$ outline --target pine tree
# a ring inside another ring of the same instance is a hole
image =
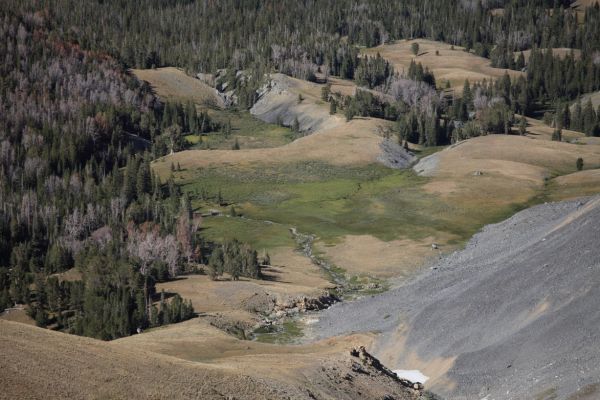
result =
[[[346,108],[344,112],[345,117],[347,122],[351,121],[354,118],[355,114],[353,104],[349,104]]]
[[[526,130],[527,124],[525,116],[521,116],[520,122],[519,125],[519,134],[522,136],[526,135]]]
[[[150,193],[152,187],[150,169],[149,164],[146,162],[141,163],[141,164],[137,174],[136,181],[136,190],[138,198],[142,198],[144,194]]]
[[[321,92],[321,100],[328,102],[331,89],[331,85],[332,84],[328,83],[326,85],[322,87]]]
[[[562,130],[558,128],[556,128],[553,132],[552,136],[552,140],[555,141],[562,141]]]
[[[462,99],[461,97],[462,102],[466,107],[469,111],[473,109],[473,98],[470,85],[469,80],[466,80],[464,84],[462,94]]]
[[[330,105],[329,114],[332,115],[336,114],[337,110],[337,105],[335,99],[332,99],[330,103]]]
[[[571,129],[578,131],[582,131],[583,129],[583,113],[581,99],[578,99],[575,106],[572,117],[571,124]]]
[[[419,47],[420,47],[418,43],[417,42],[413,42],[411,46],[411,50],[413,54],[413,55],[418,56],[419,52]]]
[[[520,71],[521,69],[522,71],[524,67],[525,69],[525,59],[524,54],[522,51],[520,52],[515,65],[515,68]]]
[[[584,133],[588,136],[593,136],[596,125],[596,114],[593,108],[592,104],[591,99],[589,99],[585,106],[583,110],[583,124],[582,128]]]

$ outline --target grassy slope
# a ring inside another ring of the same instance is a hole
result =
[[[248,219],[205,218],[203,236],[213,240],[237,237],[263,250],[293,246],[288,230],[293,225],[302,232],[314,234],[320,239],[319,248],[328,258],[349,263],[353,273],[383,272],[376,265],[392,264],[401,256],[384,243],[394,243],[424,258],[423,248],[432,242],[455,245],[467,239],[483,225],[503,218],[546,195],[548,177],[574,172],[574,162],[580,149],[586,155],[588,166],[593,166],[597,147],[580,147],[564,144],[556,146],[547,142],[511,137],[503,139],[481,138],[473,141],[469,152],[444,152],[442,159],[449,165],[441,168],[440,176],[432,178],[417,177],[411,172],[393,171],[375,164],[381,139],[377,127],[386,123],[375,119],[358,119],[347,123],[334,115],[324,130],[277,148],[233,151],[188,151],[175,154],[153,163],[155,170],[164,177],[168,176],[170,162],[180,163],[184,169],[174,176],[192,196],[195,207],[201,210],[218,208],[215,204],[217,192]],[[478,73],[501,77],[503,70],[494,69],[473,55],[437,42],[419,41],[422,47],[421,59],[451,63],[443,72],[452,75],[453,79],[464,79]],[[318,103],[319,85],[288,78],[285,96],[293,96],[297,92],[303,93],[305,107],[327,107]],[[410,41],[372,49],[388,51],[402,62],[410,60]],[[552,132],[531,119],[529,129],[531,137],[548,140]],[[357,238],[362,237],[374,247],[389,254],[384,257],[367,247],[357,249]],[[479,170],[486,171],[483,176],[473,179],[473,173]],[[502,144],[502,157],[496,157],[498,143]],[[575,132],[564,132],[568,138],[581,136]],[[371,258],[361,259],[362,252],[369,254]],[[432,150],[426,149],[420,156],[426,156]],[[439,48],[441,56],[431,55]],[[352,259],[360,259],[362,263],[351,263]],[[402,273],[402,267],[397,264],[397,273]],[[229,206],[221,210],[227,214]]]
[[[290,142],[293,137],[290,129],[280,126],[263,122],[246,112],[236,112],[223,109],[223,102],[216,93],[215,89],[196,79],[185,74],[182,70],[170,67],[142,70],[134,69],[130,71],[139,79],[149,83],[161,99],[165,100],[183,102],[192,101],[200,108],[207,111],[213,120],[222,124],[230,122],[232,127],[231,135],[227,138],[220,132],[212,132],[202,138],[195,136],[190,136],[186,139],[197,148],[223,149],[230,150],[237,139],[241,148],[256,148],[277,147]]]
[[[416,40],[405,40],[364,50],[364,54],[374,55],[378,53],[392,63],[397,72],[407,72],[411,61],[420,62],[434,73],[438,87],[444,87],[448,80],[451,86],[459,92],[462,88],[464,81],[468,79],[472,83],[478,81],[500,78],[507,72],[512,77],[522,74],[516,71],[494,68],[490,64],[490,60],[464,51],[461,47],[455,46],[453,51],[450,45],[445,43],[422,39]],[[420,46],[419,55],[415,56],[410,48],[415,41]]]
[[[465,213],[446,213],[452,206],[438,202],[436,198],[424,192],[421,187],[428,180],[416,176],[411,171],[394,171],[378,165],[369,165],[353,168],[342,168],[320,163],[295,163],[275,166],[259,165],[243,168],[202,169],[195,177],[189,178],[183,188],[193,193],[204,190],[215,195],[220,189],[224,199],[235,204],[236,210],[251,219],[275,221],[286,226],[296,226],[302,231],[316,234],[325,241],[334,242],[336,238],[349,234],[369,234],[384,240],[390,240],[399,236],[405,236],[416,239],[431,235],[438,229],[462,236],[468,236],[474,227]],[[259,244],[263,239],[281,245],[280,237],[252,239],[258,223],[237,219],[231,231],[241,232],[242,224],[249,231],[247,238]],[[279,227],[266,224],[261,231],[265,233],[278,231]],[[218,223],[208,222],[206,232],[209,236]],[[211,206],[201,201],[194,204],[200,207]],[[222,220],[230,225],[231,220]]]
[[[356,336],[304,346],[285,347],[239,341],[221,332],[201,319],[195,319],[112,342],[107,342],[55,332],[12,322],[0,321],[0,380],[2,388],[0,399],[37,399],[60,398],[97,399],[259,399],[292,398],[296,399],[325,398],[351,399],[355,398],[380,399],[389,394],[398,399],[412,399],[409,391],[391,379],[370,368],[367,375],[352,372],[348,348],[371,340],[365,336]],[[342,379],[346,374],[352,375],[351,381]]]
[[[241,149],[264,148],[277,147],[292,142],[293,136],[291,129],[279,125],[266,123],[258,119],[247,112],[211,110],[209,114],[215,121],[224,124],[230,121],[232,128],[231,136],[225,138],[221,132],[211,132],[202,138],[202,143],[198,143],[194,148],[224,149],[227,150],[231,149],[237,139]]]
[[[223,108],[223,103],[214,89],[199,80],[189,76],[181,69],[170,67],[143,70],[133,69],[130,71],[140,80],[147,81],[161,98],[164,100],[183,102],[190,100],[199,106],[215,108]]]

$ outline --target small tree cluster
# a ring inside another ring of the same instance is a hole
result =
[[[212,279],[216,279],[226,273],[230,275],[233,280],[238,280],[240,276],[256,279],[261,278],[261,270],[256,250],[252,249],[249,245],[241,243],[235,240],[229,240],[215,247],[209,259],[208,268],[209,266],[209,273]]]

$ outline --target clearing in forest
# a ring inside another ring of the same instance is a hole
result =
[[[418,62],[427,67],[434,73],[438,87],[445,88],[446,82],[450,81],[450,86],[456,90],[461,90],[466,79],[472,83],[482,81],[483,79],[492,80],[502,77],[507,72],[512,78],[520,76],[522,72],[491,67],[490,60],[465,51],[462,47],[431,40],[420,39],[418,40],[404,40],[363,50],[363,54],[373,56],[378,53],[392,64],[397,72],[408,71],[411,61]],[[417,57],[412,53],[412,43],[419,43],[419,51]]]
[[[223,101],[218,95],[216,90],[199,80],[186,74],[182,69],[171,67],[153,69],[132,69],[131,72],[139,79],[148,82],[156,92],[158,96],[165,100],[181,102],[191,101],[200,106],[212,108],[223,108]]]

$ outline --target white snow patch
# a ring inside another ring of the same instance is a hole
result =
[[[429,378],[422,373],[418,370],[395,370],[393,371],[399,378],[408,380],[414,383],[425,383]]]

